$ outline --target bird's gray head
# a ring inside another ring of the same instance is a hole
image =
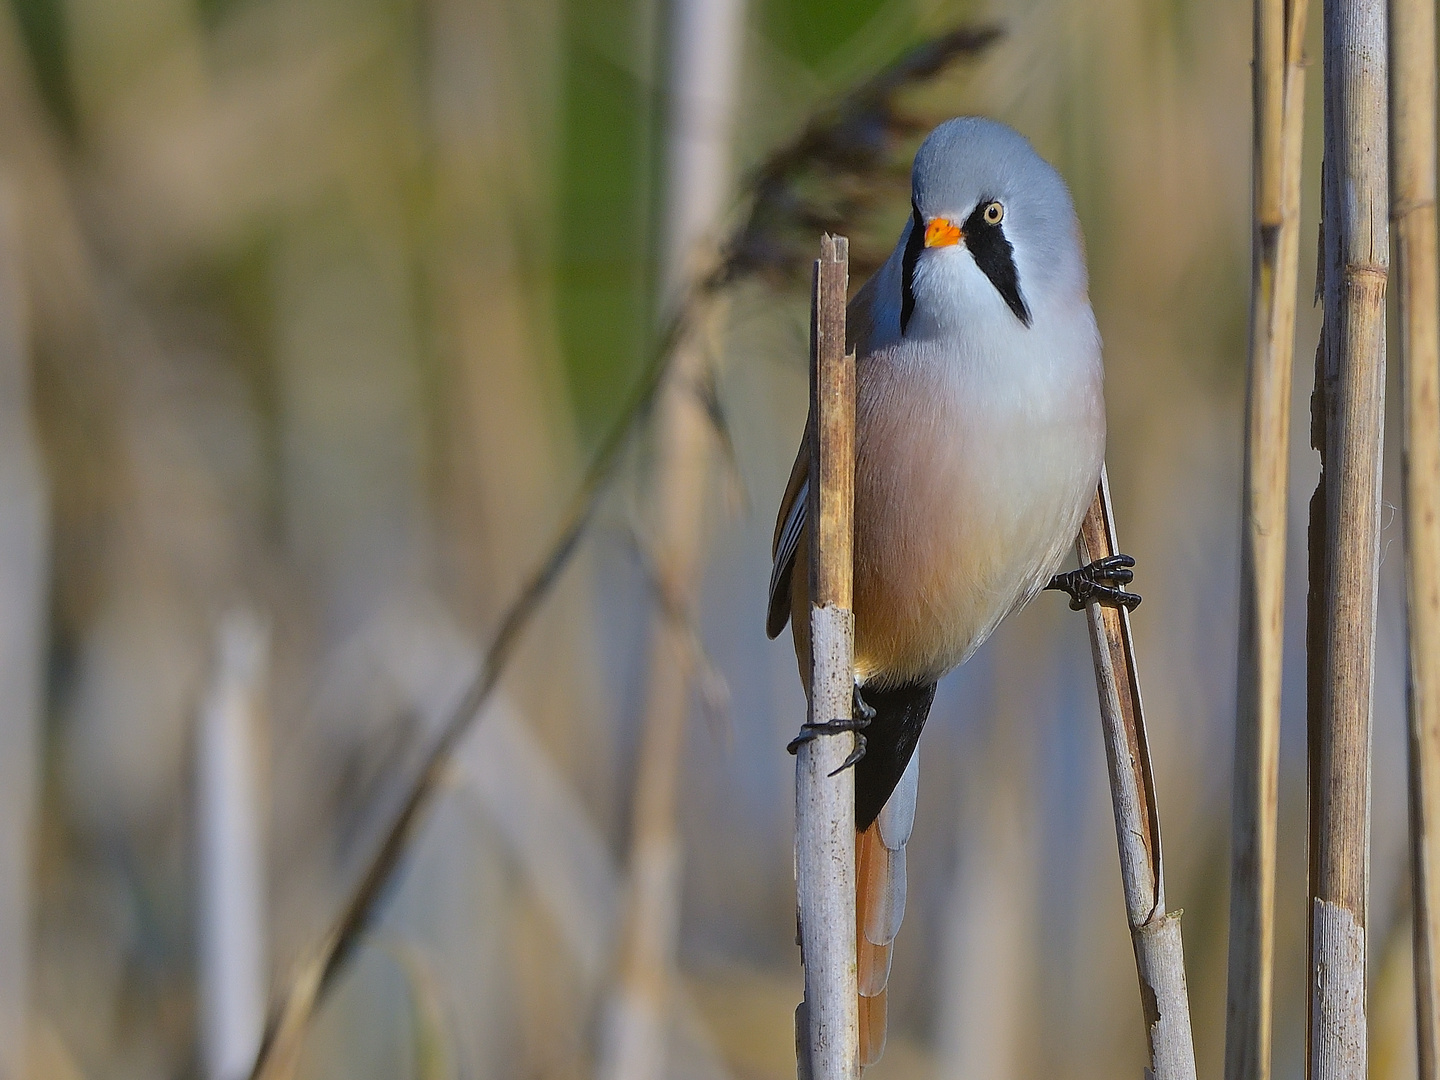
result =
[[[1056,170],[1039,156],[1024,137],[1002,123],[978,117],[960,117],[942,123],[927,138],[916,155],[912,176],[912,217],[903,241],[901,327],[903,335],[918,305],[928,324],[948,324],[939,314],[950,309],[974,317],[976,304],[1002,318],[1005,307],[1026,328],[1051,305],[1077,300],[1086,303],[1087,281],[1080,231],[1068,189]]]

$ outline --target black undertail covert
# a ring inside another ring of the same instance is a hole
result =
[[[857,831],[863,831],[873,823],[898,783],[913,754],[936,693],[936,682],[910,684],[891,689],[861,688],[863,700],[877,713],[865,732],[867,753],[855,766],[855,806]]]

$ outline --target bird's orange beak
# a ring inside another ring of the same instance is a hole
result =
[[[941,217],[937,217],[928,222],[924,237],[924,247],[954,246],[964,239],[963,231],[948,219]]]

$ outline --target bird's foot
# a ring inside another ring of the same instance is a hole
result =
[[[870,726],[877,713],[862,697],[860,687],[855,685],[852,698],[852,716],[847,719],[837,719],[821,722],[807,722],[802,725],[801,731],[786,747],[791,756],[797,754],[800,746],[821,735],[839,734],[847,731],[855,733],[855,747],[839,767],[828,775],[833,777],[858,763],[866,755],[867,741],[863,731]]]
[[[1078,569],[1054,576],[1046,588],[1065,592],[1070,598],[1069,606],[1073,610],[1081,610],[1092,602],[1111,603],[1132,611],[1141,603],[1141,597],[1120,587],[1133,581],[1135,560],[1128,555],[1118,554],[1089,563]]]
[[[852,694],[852,715],[857,715],[868,723],[876,718],[877,712],[864,698],[858,681],[853,687]]]

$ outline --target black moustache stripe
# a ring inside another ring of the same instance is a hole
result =
[[[964,242],[978,266],[994,286],[1016,317],[1028,328],[1032,322],[1031,314],[1020,291],[1012,247],[1000,223],[992,224],[984,219],[984,210],[991,200],[983,198],[963,225]],[[912,225],[902,257],[902,301],[900,315],[900,331],[904,336],[915,307],[914,276],[919,257],[924,249],[925,221],[912,201]]]
[[[982,200],[963,225],[965,242],[978,266],[995,287],[1017,318],[1028,328],[1032,323],[1031,315],[1019,289],[1018,276],[1013,257],[1013,249],[1000,223],[990,224],[984,219],[984,208],[989,204],[988,200]]]
[[[917,261],[924,246],[925,224],[918,208],[912,201],[913,216],[911,229],[902,258],[902,302],[900,316],[900,330],[903,337],[915,306],[915,298],[913,288],[913,279]]]

